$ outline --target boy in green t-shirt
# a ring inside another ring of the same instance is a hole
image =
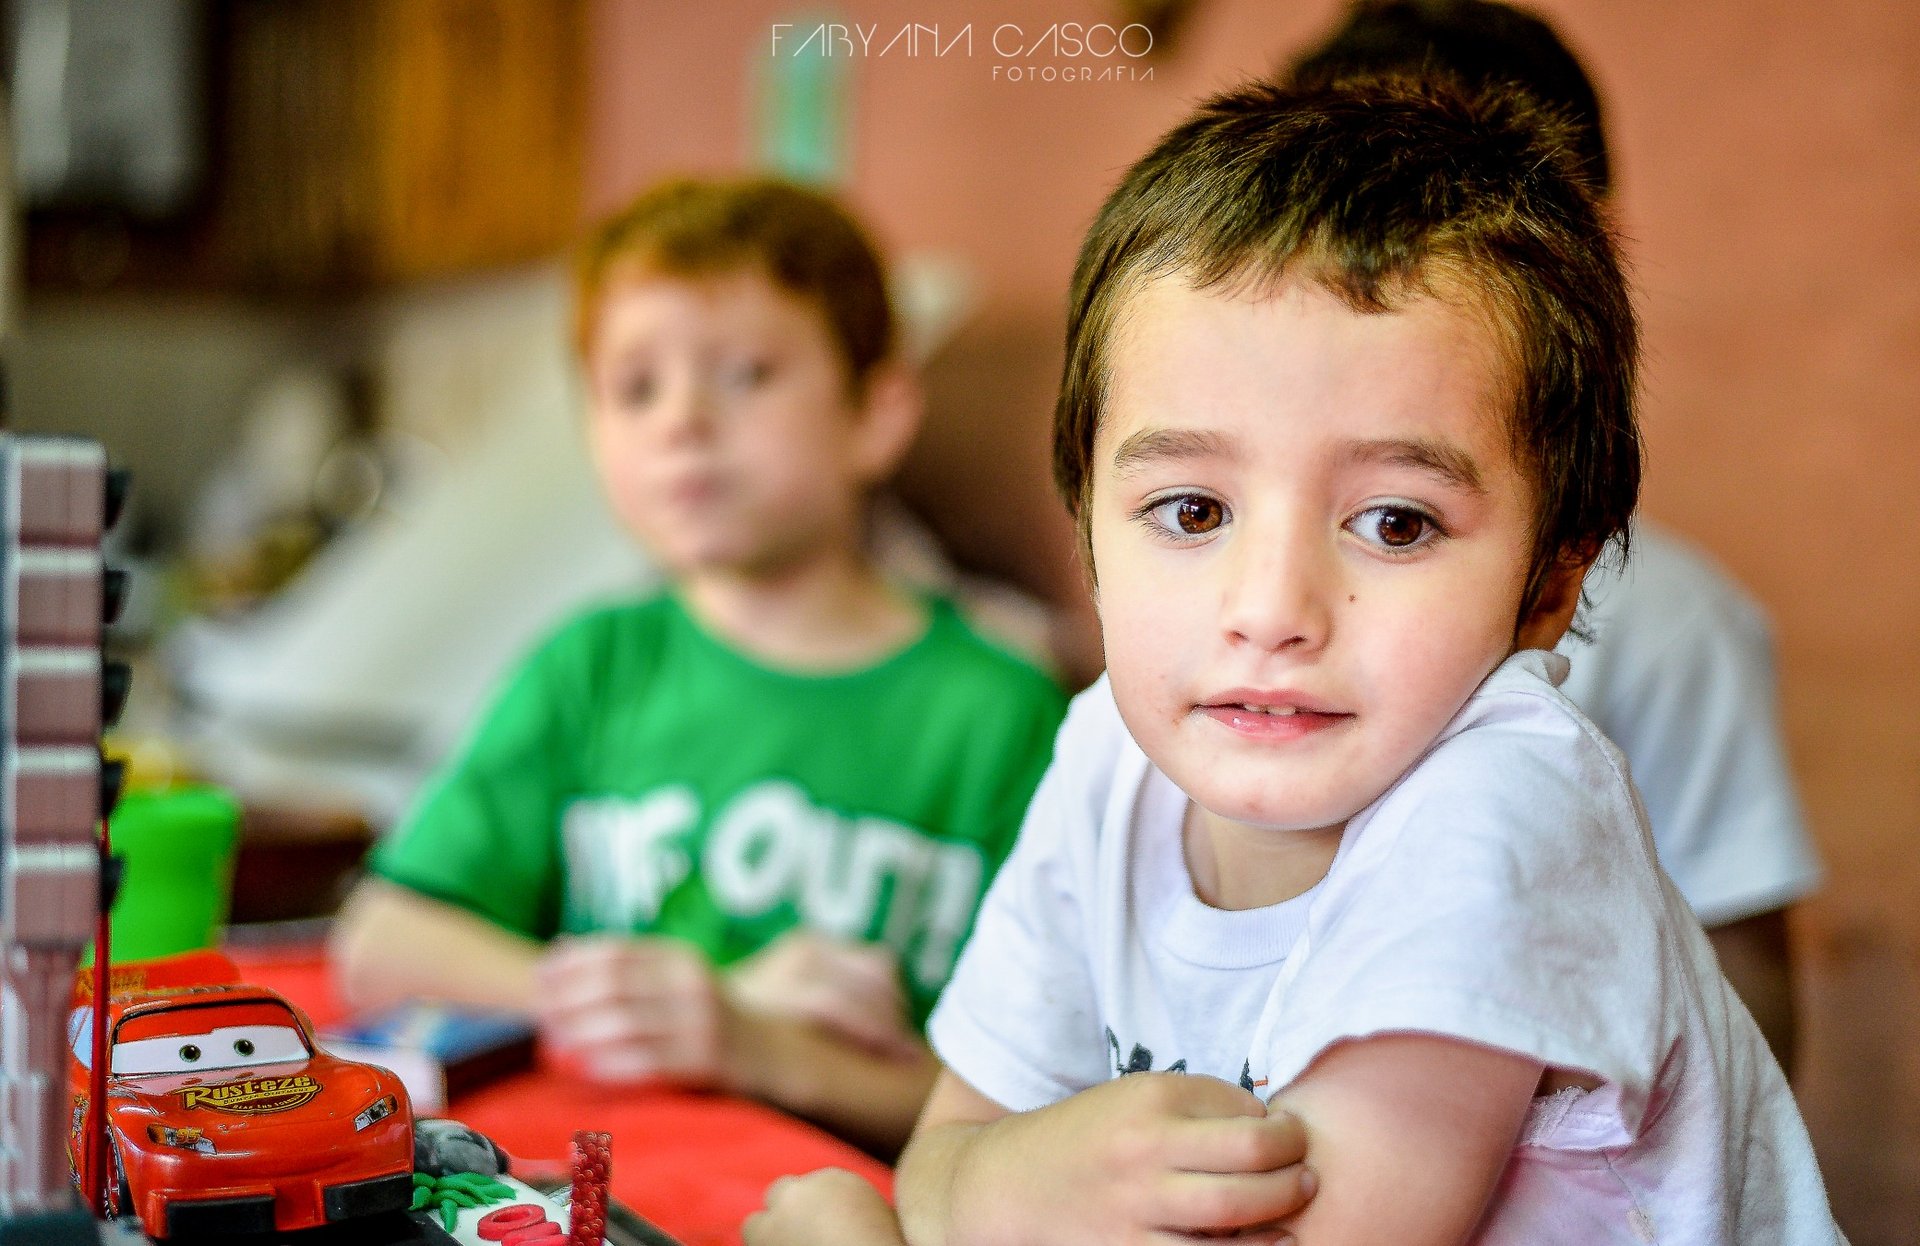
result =
[[[544,1040],[587,1075],[612,1082],[664,1078],[762,1097],[881,1150],[904,1141],[936,1069],[919,1031],[1049,756],[1063,697],[1043,674],[975,636],[947,601],[905,592],[882,577],[865,550],[868,496],[893,470],[919,423],[919,392],[898,358],[881,264],[858,227],[827,198],[780,182],[686,182],[656,188],[602,228],[581,255],[577,327],[588,387],[592,459],[617,517],[666,569],[672,587],[659,597],[588,611],[560,629],[513,676],[463,748],[373,858],[373,875],[342,912],[332,956],[344,992],[363,1005],[421,996],[525,1008],[538,1014]]]

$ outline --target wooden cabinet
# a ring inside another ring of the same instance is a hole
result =
[[[562,248],[578,225],[585,97],[584,10],[576,0],[276,0],[235,5],[231,24],[228,177],[221,207],[237,270],[251,283],[331,284],[337,280],[386,282],[523,260]]]
[[[55,214],[29,221],[30,280],[50,286],[207,287],[267,293],[338,292],[525,261],[561,251],[579,228],[586,101],[586,0],[211,0],[208,12],[208,116],[213,156],[202,201],[186,219],[149,224],[100,212]]]

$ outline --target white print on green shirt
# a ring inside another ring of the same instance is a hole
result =
[[[719,807],[704,838],[696,836],[704,812],[695,791],[683,785],[665,787],[638,797],[601,797],[572,803],[562,818],[570,899],[574,908],[602,929],[642,929],[655,921],[667,896],[697,870],[716,909],[731,917],[750,920],[790,902],[804,927],[849,938],[877,937],[904,953],[906,969],[925,987],[944,983],[980,896],[985,869],[975,845],[942,841],[903,823],[876,817],[845,817],[815,805],[800,787],[774,779],[746,787]]]

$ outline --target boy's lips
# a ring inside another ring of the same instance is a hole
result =
[[[1339,710],[1321,699],[1286,690],[1234,689],[1196,705],[1196,711],[1244,737],[1271,740],[1299,739],[1345,723],[1354,718],[1354,713]]]
[[[688,507],[708,503],[716,499],[721,493],[722,483],[718,475],[713,473],[702,473],[685,475],[669,481],[660,489],[661,494],[675,505]]]

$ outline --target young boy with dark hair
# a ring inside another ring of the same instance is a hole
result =
[[[1584,638],[1569,636],[1558,648],[1572,663],[1562,690],[1627,757],[1662,863],[1705,927],[1722,969],[1756,1019],[1783,1068],[1792,1073],[1796,1047],[1792,963],[1785,909],[1815,888],[1821,872],[1787,763],[1767,620],[1759,603],[1703,555],[1652,522],[1634,520],[1631,564],[1605,559],[1585,579]],[[1470,90],[1515,86],[1560,114],[1585,174],[1603,199],[1611,194],[1612,175],[1600,98],[1579,59],[1542,16],[1492,0],[1360,0],[1334,30],[1285,69],[1285,77],[1300,87],[1389,74],[1447,75]]]
[[[884,1151],[904,1140],[935,1070],[919,1032],[1044,766],[1064,700],[1046,676],[976,636],[947,600],[904,591],[881,575],[865,549],[869,493],[890,475],[918,426],[918,390],[898,358],[882,266],[857,224],[823,195],[774,181],[674,182],[648,193],[598,231],[581,253],[577,333],[586,374],[593,462],[616,515],[666,571],[672,587],[654,598],[590,610],[560,629],[515,674],[472,736],[372,861],[374,876],[343,914],[334,957],[347,993],[366,1003],[420,995],[536,1010],[544,1039],[591,1076],[610,1081],[663,1077],[759,1096]]]
[[[951,1243],[1237,1240],[1330,1243],[1832,1243],[1838,1239],[1805,1129],[1783,1078],[1682,899],[1660,871],[1620,755],[1555,688],[1567,664],[1550,650],[1573,618],[1587,566],[1624,532],[1639,486],[1635,323],[1609,234],[1558,124],[1515,93],[1466,96],[1434,84],[1382,83],[1312,90],[1251,86],[1211,101],[1132,168],[1092,226],[1076,271],[1056,432],[1057,474],[1090,556],[1109,674],[1074,703],[1022,831],[929,1027],[944,1070],[899,1170],[900,1230],[843,1178],[806,1179],[775,1191],[753,1241],[850,1240],[828,1217],[880,1240]]]

